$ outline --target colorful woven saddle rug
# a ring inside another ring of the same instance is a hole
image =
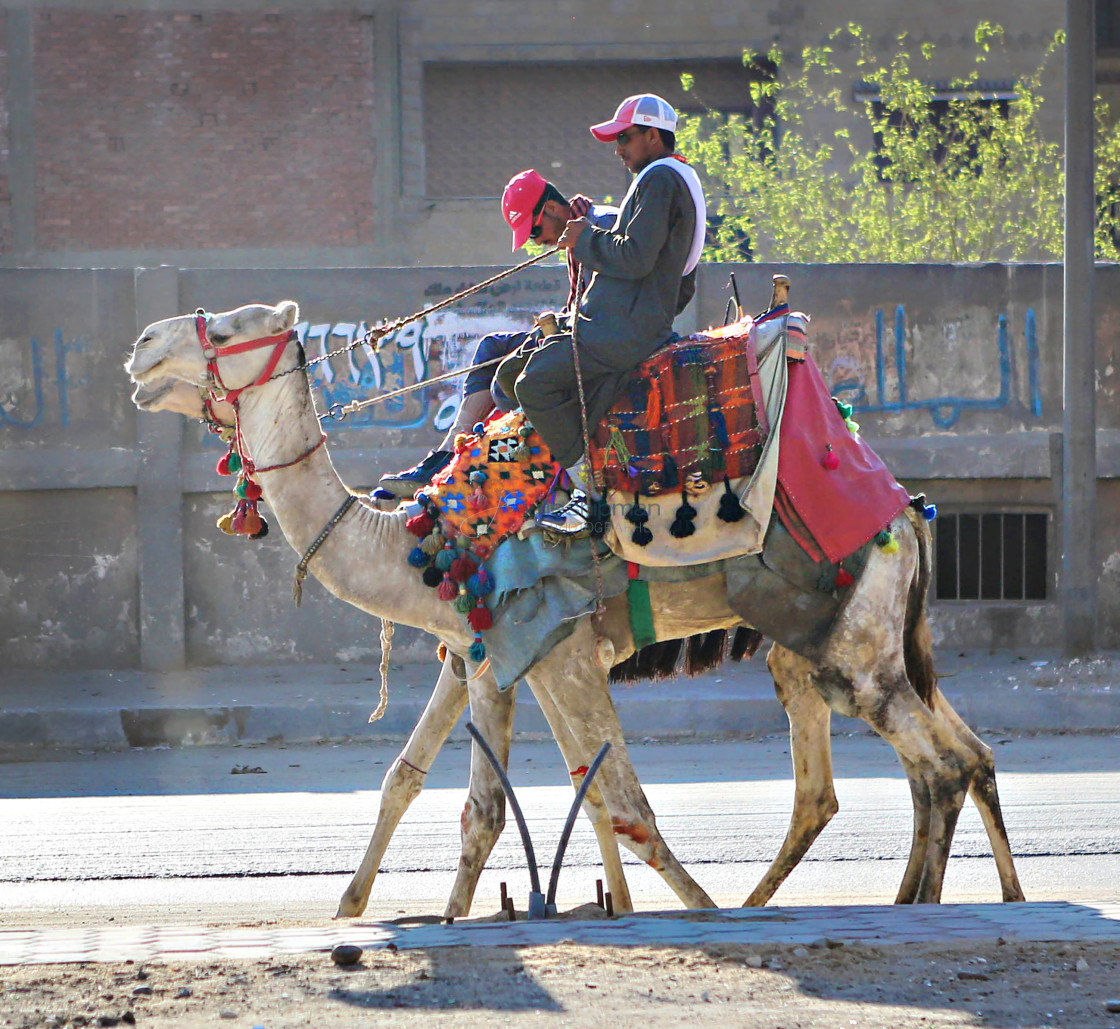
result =
[[[623,397],[614,404],[594,435],[590,456],[598,477],[608,489],[646,496],[682,492],[690,481],[716,482],[741,478],[755,471],[766,435],[765,415],[755,398],[760,394],[754,330],[765,320],[775,322],[790,312],[784,305],[758,320],[746,318],[727,327],[691,336],[662,348],[638,367]]]

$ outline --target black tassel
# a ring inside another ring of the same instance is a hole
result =
[[[752,658],[759,648],[764,639],[763,635],[751,627],[742,626],[737,628],[733,638],[730,656],[733,661],[739,661]]]
[[[673,490],[679,485],[679,475],[677,465],[672,456],[666,453],[664,457],[662,479],[662,487],[666,490]]]
[[[719,666],[724,658],[727,635],[727,629],[719,629],[689,637],[688,642],[685,672],[690,676],[694,676]]]
[[[738,498],[731,488],[728,476],[724,476],[725,491],[720,500],[717,515],[721,520],[729,523],[736,522],[745,515]]]
[[[443,572],[436,567],[433,563],[424,568],[422,575],[422,579],[425,585],[432,588],[438,587],[443,579]]]
[[[588,526],[590,536],[594,538],[603,538],[611,521],[611,511],[609,503],[603,498],[598,499],[588,498],[589,509]]]
[[[633,504],[624,517],[635,526],[631,536],[632,541],[638,546],[647,546],[653,539],[652,531],[648,527],[649,513],[640,504],[639,497],[636,493]]]
[[[695,533],[694,519],[697,512],[688,502],[686,497],[682,496],[682,503],[675,513],[674,520],[669,529],[671,535],[677,538],[685,538]]]

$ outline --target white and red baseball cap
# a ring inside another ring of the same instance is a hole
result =
[[[614,142],[619,133],[630,126],[652,127],[672,132],[676,132],[677,114],[671,105],[658,95],[646,93],[628,97],[620,103],[612,120],[590,126],[591,133],[601,142]]]
[[[533,169],[527,169],[514,176],[505,187],[501,202],[503,215],[513,231],[513,251],[524,245],[529,238],[535,221],[535,208],[542,201],[548,182]]]

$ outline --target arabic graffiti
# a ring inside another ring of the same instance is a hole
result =
[[[26,412],[15,389],[6,391],[0,404],[0,425],[27,430],[39,427],[44,421],[47,409],[44,381],[46,377],[41,346],[38,338],[31,338],[30,343],[31,373],[30,383],[34,404],[34,414]],[[55,330],[53,343],[54,363],[54,385],[57,398],[59,424],[67,428],[70,423],[69,392],[72,387],[86,385],[84,379],[70,380],[67,367],[67,354],[87,350],[89,341],[83,337],[65,341],[61,328]],[[23,368],[23,357],[18,356],[20,368],[7,376],[28,383]]]
[[[953,428],[964,410],[996,410],[1008,407],[1012,401],[1012,343],[1006,314],[998,315],[996,355],[998,360],[999,388],[995,397],[970,397],[947,394],[916,400],[910,396],[906,347],[907,331],[906,313],[903,305],[897,305],[895,312],[893,330],[893,361],[896,378],[895,399],[889,399],[887,382],[888,364],[884,342],[885,321],[882,309],[875,310],[874,372],[876,396],[874,402],[868,397],[862,375],[857,368],[854,374],[842,375],[832,386],[833,392],[852,403],[855,411],[862,414],[893,413],[918,410],[928,412],[935,425],[942,429]],[[1023,335],[1027,366],[1027,392],[1026,409],[1034,417],[1042,416],[1042,404],[1035,310],[1029,308],[1025,314]],[[834,369],[851,372],[851,360],[840,359],[834,362]]]
[[[416,383],[438,374],[470,366],[477,342],[489,332],[531,329],[533,316],[530,312],[479,310],[435,312],[383,338],[379,349],[364,343],[340,356],[313,366],[312,385],[323,400],[323,410]],[[362,409],[343,422],[326,421],[327,432],[345,427],[415,429],[427,425],[444,432],[458,415],[460,378],[456,377],[395,399]],[[294,327],[310,361],[351,344],[369,331],[367,322],[301,323]]]

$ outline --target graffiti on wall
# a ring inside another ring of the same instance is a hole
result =
[[[86,380],[69,376],[67,361],[68,354],[88,350],[89,340],[83,337],[65,340],[61,328],[55,330],[53,344],[54,368],[53,380],[45,372],[41,342],[36,337],[30,340],[29,354],[25,354],[18,344],[8,341],[0,342],[0,425],[21,429],[33,429],[41,426],[46,418],[48,391],[53,390],[57,401],[58,425],[68,427],[70,423],[69,390],[86,385]],[[30,377],[27,373],[26,360],[30,356]]]
[[[943,392],[930,396],[916,396],[911,386],[912,362],[908,360],[908,336],[906,311],[902,304],[895,308],[892,345],[888,354],[883,310],[875,310],[872,362],[875,398],[868,396],[868,382],[864,369],[868,363],[859,346],[859,336],[839,331],[828,369],[832,392],[851,403],[861,415],[913,411],[927,412],[936,427],[950,430],[967,410],[1002,410],[1021,402],[1024,412],[1035,418],[1043,415],[1036,319],[1033,308],[1026,311],[1023,324],[1023,352],[1027,372],[1021,391],[1014,389],[1015,349],[1006,314],[999,314],[995,330],[995,346],[982,339],[964,338],[958,322],[946,322],[940,327],[943,356],[963,349],[974,363],[981,362],[978,375],[960,374],[961,379],[968,382],[998,380],[995,395],[980,396]],[[914,339],[910,339],[911,354],[915,347]],[[933,385],[941,385],[941,375]]]
[[[430,314],[385,337],[377,349],[366,342],[349,349],[369,331],[367,322],[299,323],[295,329],[310,361],[337,350],[346,352],[314,366],[311,379],[323,410],[392,391],[450,371],[470,367],[478,340],[492,332],[531,329],[534,315],[526,311],[448,310]],[[453,423],[458,411],[461,376],[421,388],[404,396],[369,406],[348,417],[345,423],[327,420],[327,431],[344,426],[415,429],[427,426],[443,432]]]

